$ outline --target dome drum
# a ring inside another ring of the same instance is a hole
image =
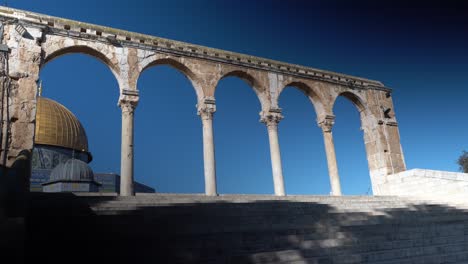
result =
[[[61,163],[64,163],[68,160],[72,158],[78,159],[88,163],[90,161],[90,157],[89,152],[82,152],[66,148],[61,147],[44,145],[36,144],[33,150],[32,157],[32,168],[35,169],[51,170]]]
[[[92,181],[85,182],[87,181],[77,181],[79,182],[71,181],[56,181],[54,182],[49,182],[42,184],[43,186],[43,192],[95,192],[99,192],[99,187],[101,185],[96,182]]]

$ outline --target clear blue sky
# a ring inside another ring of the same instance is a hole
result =
[[[466,115],[468,95],[468,9],[444,0],[444,6],[429,5],[425,2],[400,3],[395,1],[368,1],[218,1],[214,0],[186,1],[121,1],[117,0],[43,1],[9,0],[7,5],[18,8],[228,50],[379,80],[394,89],[393,96],[407,167],[457,171],[455,161],[463,149],[468,149],[468,128]],[[194,90],[182,74],[168,67],[158,66],[145,71],[137,83],[142,97],[135,118],[135,179],[150,185],[161,192],[203,192],[202,129],[195,107],[196,99]],[[58,100],[74,112],[85,126],[94,158],[92,166],[96,172],[120,172],[120,110],[117,106],[118,88],[114,77],[102,63],[86,55],[67,55],[50,62],[41,71],[45,96]],[[240,79],[230,78],[221,81],[216,94],[217,104],[214,125],[219,193],[273,193],[267,132],[265,126],[258,122],[260,105],[252,89]],[[285,118],[279,126],[286,190],[289,194],[328,194],[330,190],[322,135],[316,124],[314,110],[307,98],[291,87],[282,94],[280,102]],[[350,102],[341,97],[334,109],[337,118],[334,130],[334,136],[342,188],[345,194],[364,194],[369,190],[370,182],[358,112]]]

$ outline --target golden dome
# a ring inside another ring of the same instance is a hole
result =
[[[85,130],[78,119],[64,106],[53,100],[39,96],[37,99],[36,126],[35,131],[35,144],[39,144],[57,146],[81,151],[88,152],[88,142]]]

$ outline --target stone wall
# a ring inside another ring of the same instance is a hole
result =
[[[8,54],[2,53],[8,59],[2,63],[5,71],[0,81],[0,87],[2,87],[3,117],[2,132],[2,147],[1,151],[2,163],[6,160],[6,166],[11,167],[18,155],[23,150],[32,151],[33,143],[35,123],[37,82],[39,75],[39,71],[41,60],[41,47],[36,44],[35,38],[39,37],[43,34],[36,28],[30,28],[27,33],[27,37],[24,37],[15,30],[15,25],[8,21],[2,21],[3,32],[3,44],[7,45],[9,50]]]
[[[468,174],[464,173],[419,169],[414,169],[386,176],[384,181],[374,189],[374,195],[387,195],[410,196],[422,197],[430,199],[450,201],[459,203],[464,202],[467,197],[468,199]]]

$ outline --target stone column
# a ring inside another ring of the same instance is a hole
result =
[[[331,194],[337,196],[342,195],[340,181],[339,177],[337,164],[332,132],[332,127],[334,123],[335,116],[331,115],[328,115],[318,122],[318,124],[322,129],[324,137],[325,148],[328,166],[329,175],[330,179],[331,187]]]
[[[216,173],[215,155],[214,144],[213,128],[212,124],[213,120],[213,115],[216,110],[215,99],[212,97],[205,97],[201,103],[197,105],[197,114],[201,117],[203,128],[203,143],[204,165],[205,189],[206,195],[213,196],[217,196]]]
[[[283,175],[281,157],[278,136],[278,123],[283,117],[281,114],[281,109],[270,109],[269,113],[263,111],[260,113],[261,117],[260,121],[265,124],[266,124],[268,131],[270,147],[270,152],[272,168],[275,195],[280,196],[285,196],[285,191]]]
[[[134,112],[136,108],[138,101],[136,100],[129,100],[126,98],[119,100],[119,105],[122,110],[122,129],[121,152],[121,170],[120,174],[121,179],[120,184],[120,196],[131,196],[135,195],[134,188]],[[129,93],[134,91],[126,91]]]

